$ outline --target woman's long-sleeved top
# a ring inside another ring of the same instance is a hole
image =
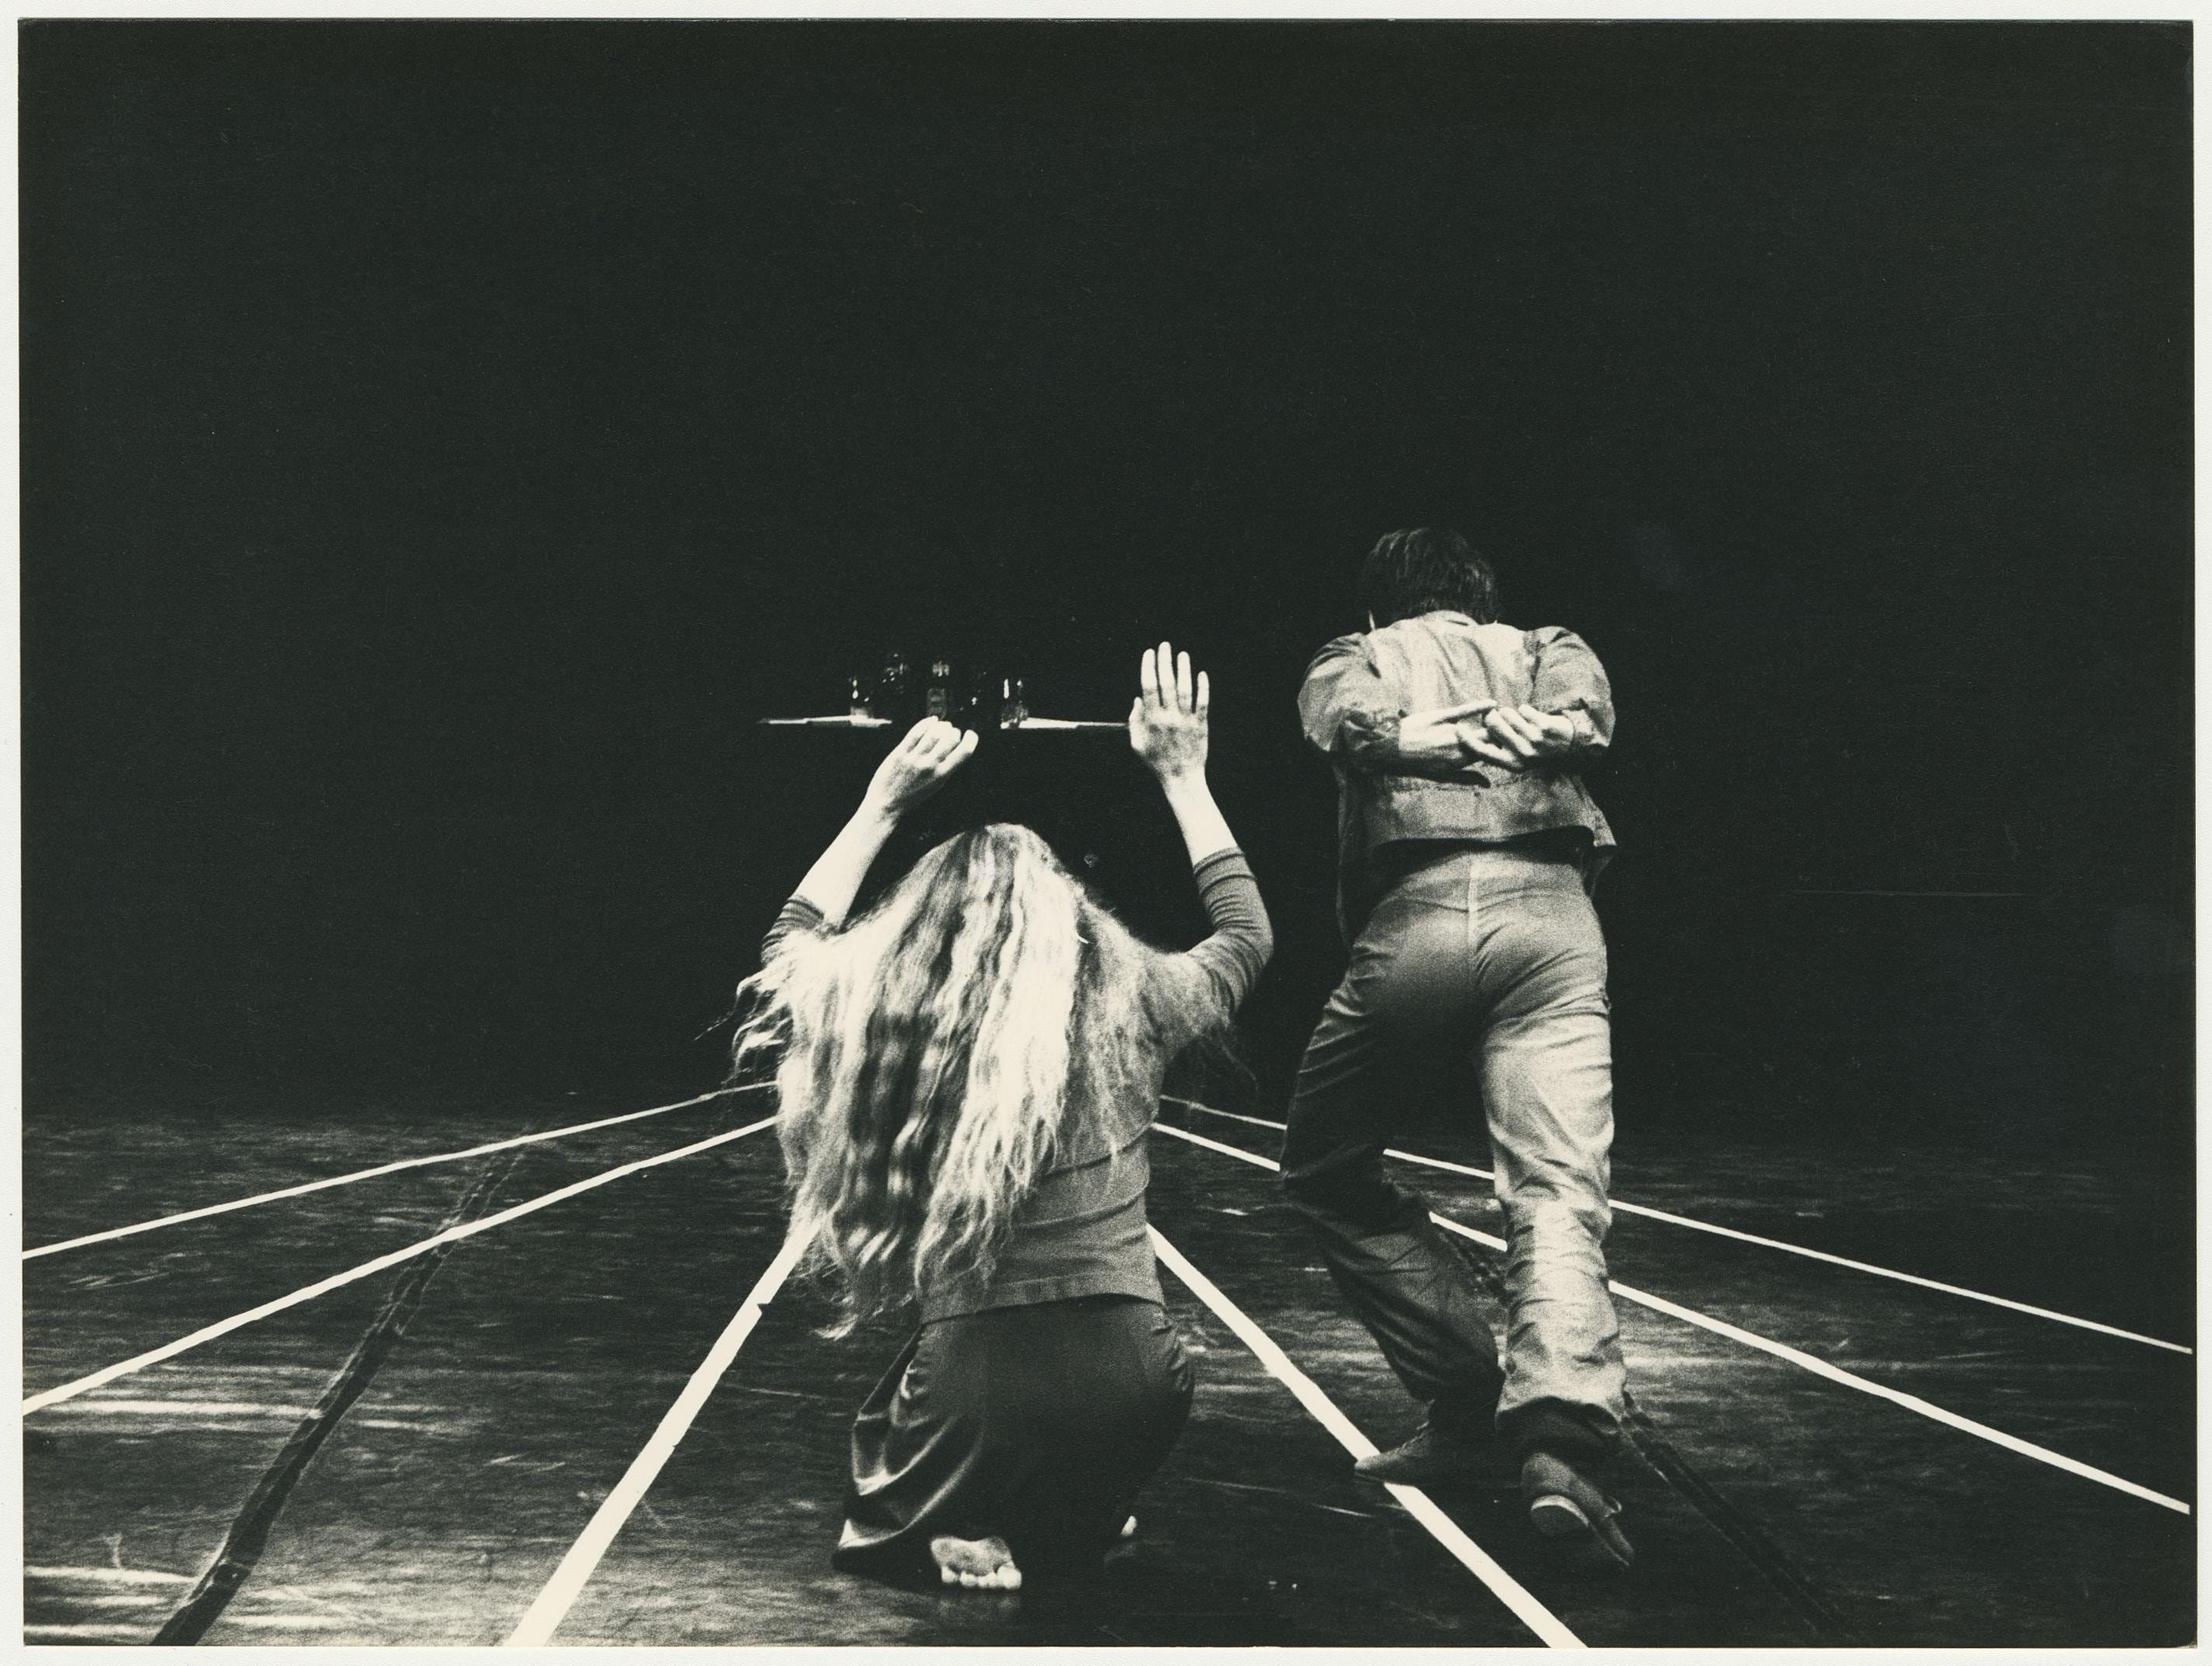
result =
[[[1272,930],[1255,882],[1242,851],[1233,848],[1202,859],[1193,870],[1212,933],[1191,950],[1152,959],[1146,974],[1159,982],[1149,1006],[1180,1015],[1174,1029],[1155,1037],[1145,1058],[1132,1061],[1121,1094],[1095,1118],[1080,1104],[1067,1107],[1068,1127],[1098,1132],[1066,1137],[1019,1207],[991,1275],[926,1282],[921,1316],[925,1322],[992,1309],[1107,1293],[1162,1300],[1143,1202],[1150,1176],[1146,1137],[1168,1065],[1185,1041],[1226,1024],[1264,968],[1273,947]],[[821,932],[823,916],[811,903],[794,897],[781,912],[764,944],[763,958],[773,957],[793,933]]]

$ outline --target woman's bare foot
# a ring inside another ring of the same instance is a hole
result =
[[[931,1540],[930,1551],[939,1567],[942,1584],[970,1589],[1011,1590],[1019,1589],[1023,1578],[1005,1541],[996,1535],[973,1540],[942,1535]]]
[[[1138,1529],[1138,1522],[1134,1516],[1128,1517],[1121,1529],[1120,1537],[1125,1541],[1133,1539]]]

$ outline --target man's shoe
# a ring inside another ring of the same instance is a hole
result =
[[[1460,1427],[1429,1423],[1401,1445],[1358,1459],[1353,1468],[1358,1476],[1380,1482],[1419,1487],[1475,1481],[1497,1467],[1486,1426],[1473,1424]]]
[[[1539,1533],[1553,1539],[1577,1540],[1595,1547],[1623,1569],[1632,1565],[1635,1552],[1614,1522],[1621,1506],[1559,1457],[1540,1450],[1528,1456],[1521,1470],[1523,1495],[1528,1499],[1531,1522]]]

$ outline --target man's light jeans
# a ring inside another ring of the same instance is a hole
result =
[[[1576,863],[1499,846],[1455,848],[1406,874],[1388,891],[1365,923],[1304,1058],[1282,1153],[1286,1195],[1316,1231],[1332,1274],[1409,1391],[1447,1426],[1495,1414],[1498,1434],[1516,1455],[1540,1448],[1566,1456],[1601,1457],[1618,1439],[1625,1377],[1601,1244],[1610,1224],[1611,1059],[1606,945]],[[1510,1329],[1503,1371],[1468,1269],[1427,1218],[1426,1201],[1390,1183],[1381,1155],[1398,1126],[1393,1073],[1425,1058],[1441,1059],[1470,1117],[1486,1114],[1498,1197],[1506,1219]]]

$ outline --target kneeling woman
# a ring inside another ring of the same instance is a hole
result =
[[[1146,654],[1128,723],[1132,747],[1158,779],[1183,834],[1214,933],[1189,952],[1168,954],[1139,943],[1057,862],[1037,834],[1015,824],[978,827],[937,846],[861,918],[844,920],[870,864],[901,817],[967,760],[976,739],[935,719],[917,725],[876,772],[859,811],[807,875],[771,930],[738,1055],[781,1043],[778,1085],[794,1237],[809,1245],[801,1265],[835,1270],[845,1300],[841,1335],[868,1317],[908,1310],[920,1327],[861,1408],[853,1432],[853,1481],[835,1566],[891,1578],[937,1571],[945,1584],[1012,1589],[1030,1571],[1094,1569],[1181,1431],[1192,1397],[1193,1374],[1164,1310],[1145,1212],[1146,1137],[1168,1061],[1190,1042],[1222,1033],[1272,951],[1270,928],[1255,882],[1206,785],[1208,683],[1165,645]]]

